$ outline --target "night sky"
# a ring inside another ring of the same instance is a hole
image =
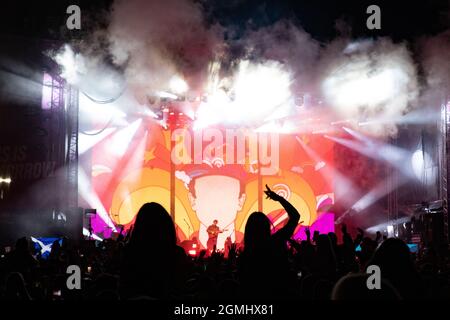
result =
[[[384,1],[376,0],[342,0],[338,1],[320,0],[309,1],[291,0],[205,0],[199,1],[205,9],[207,20],[211,23],[219,23],[231,31],[227,36],[238,37],[247,29],[257,29],[283,19],[289,19],[309,33],[318,41],[325,42],[338,36],[342,29],[351,30],[350,34],[355,38],[385,36],[390,36],[394,41],[413,40],[424,35],[434,35],[449,28],[450,20],[449,13],[450,1],[446,0],[417,1],[397,0]],[[2,0],[0,6],[0,34],[8,34],[49,39],[68,40],[67,37],[83,37],[79,30],[69,35],[63,31],[67,15],[64,10],[71,4],[78,4],[82,10],[82,23],[86,21],[86,17],[98,21],[111,4],[111,0],[91,1],[87,0],[31,1]],[[368,16],[365,9],[372,4],[380,5],[382,30],[367,30],[366,25],[366,20]],[[87,27],[81,32],[87,32]]]

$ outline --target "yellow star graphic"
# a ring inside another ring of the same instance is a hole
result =
[[[155,153],[154,155],[154,150],[155,152],[156,147],[153,147],[150,151],[146,151],[144,155],[144,163],[146,163],[151,160],[156,158]]]

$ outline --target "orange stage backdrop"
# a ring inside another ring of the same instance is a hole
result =
[[[153,123],[141,123],[125,147],[118,144],[123,133],[118,130],[111,133],[92,149],[92,162],[90,174],[93,192],[97,195],[110,219],[117,225],[131,226],[138,209],[146,202],[159,202],[171,213],[171,169],[174,175],[174,195],[173,200],[175,220],[179,241],[197,237],[202,245],[206,243],[206,227],[216,218],[219,222],[219,226],[226,231],[219,237],[218,244],[220,249],[227,236],[236,241],[241,241],[246,221],[250,213],[259,209],[268,214],[275,228],[284,223],[286,215],[277,202],[266,200],[258,186],[268,184],[273,190],[287,198],[301,212],[301,222],[298,231],[304,226],[314,226],[326,213],[326,209],[333,203],[333,180],[329,173],[333,165],[333,142],[319,135],[279,135],[278,168],[274,174],[258,176],[258,166],[254,159],[245,158],[238,164],[226,164],[225,153],[196,164],[191,163],[195,154],[181,151],[176,154],[177,164],[171,164],[171,131]],[[93,223],[94,231],[108,237],[111,230],[98,214]],[[321,232],[332,231],[333,227],[328,214],[326,223],[320,223]],[[314,157],[299,143],[299,139],[314,153]],[[224,145],[224,151],[230,146]]]

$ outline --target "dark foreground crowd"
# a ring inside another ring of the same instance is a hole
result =
[[[431,244],[413,255],[404,241],[396,238],[382,238],[379,233],[376,238],[365,237],[361,230],[354,239],[347,231],[345,225],[341,225],[342,239],[338,239],[334,233],[308,235],[308,239],[300,242],[290,239],[300,219],[300,213],[287,201],[267,188],[266,195],[283,206],[288,214],[288,222],[280,229],[273,233],[270,221],[263,213],[257,212],[251,214],[245,227],[244,246],[239,248],[232,244],[226,251],[226,256],[220,252],[190,256],[177,244],[174,225],[167,211],[158,203],[147,203],[140,209],[132,232],[129,237],[103,241],[97,247],[91,240],[75,245],[68,239],[53,244],[51,252],[47,259],[36,257],[32,252],[28,238],[19,239],[11,252],[2,252],[0,262],[0,300],[150,300],[195,301],[277,300],[281,299],[318,300],[384,299],[390,300],[431,299],[450,299],[450,269],[449,252],[447,246],[435,247]],[[81,289],[69,290],[66,283],[69,275],[66,268],[71,265],[78,265],[81,271]],[[369,265],[377,265],[381,272],[380,289],[369,289],[366,282],[370,276],[366,271]]]

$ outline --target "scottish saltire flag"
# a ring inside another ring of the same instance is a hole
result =
[[[35,252],[41,256],[42,258],[47,259],[51,251],[52,246],[53,242],[59,240],[59,244],[62,245],[62,239],[57,237],[45,237],[37,238],[31,237],[32,240],[34,244]]]

